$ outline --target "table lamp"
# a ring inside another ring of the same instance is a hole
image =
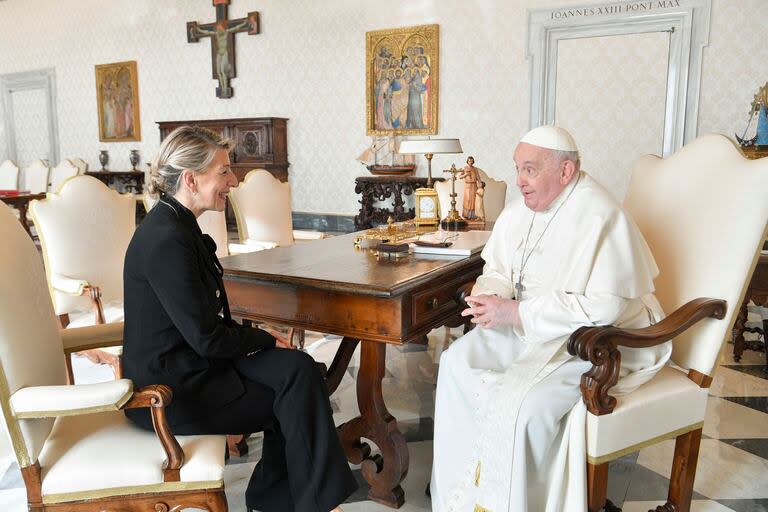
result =
[[[463,152],[459,139],[426,139],[422,140],[408,140],[400,142],[399,153],[404,154],[423,154],[426,158],[428,162],[428,173],[427,188],[432,188],[433,182],[431,171],[431,162],[434,154],[458,154]]]
[[[459,139],[426,139],[422,140],[409,140],[401,142],[398,152],[402,154],[424,154],[428,162],[428,177],[426,187],[415,190],[416,207],[415,222],[418,226],[423,225],[437,225],[441,218],[437,193],[433,186],[433,181],[431,171],[431,161],[434,154],[439,153],[454,154],[463,152]]]

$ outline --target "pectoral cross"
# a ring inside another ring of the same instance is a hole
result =
[[[220,86],[216,88],[216,95],[220,98],[232,98],[233,90],[230,84],[230,79],[236,77],[234,37],[235,33],[247,31],[249,35],[255,35],[259,33],[259,12],[249,12],[246,18],[227,20],[229,0],[213,0],[213,4],[216,10],[216,22],[199,25],[196,21],[187,22],[187,36],[188,42],[197,42],[203,37],[211,37],[212,63],[212,72],[213,78],[218,80]]]
[[[519,301],[522,297],[522,292],[525,291],[525,287],[521,282],[521,280],[518,280],[515,284],[514,286],[515,290],[515,299]]]

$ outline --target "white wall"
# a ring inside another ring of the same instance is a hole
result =
[[[0,3],[0,74],[52,67],[56,69],[59,129],[62,157],[81,156],[96,168],[99,149],[109,149],[114,169],[127,169],[129,149],[138,148],[146,161],[160,145],[155,121],[223,117],[282,116],[290,118],[288,129],[290,171],[294,211],[354,214],[358,207],[353,178],[366,172],[354,159],[369,142],[365,134],[365,31],[439,22],[441,33],[440,135],[460,137],[466,152],[476,157],[477,165],[497,178],[514,179],[511,155],[517,139],[528,129],[529,75],[525,55],[526,9],[585,3],[581,0],[394,0],[384,3],[371,0],[231,0],[230,17],[240,17],[252,9],[261,12],[262,35],[236,35],[238,76],[233,82],[235,97],[227,101],[215,98],[216,82],[211,79],[210,42],[187,44],[185,33],[186,21],[210,22],[215,11],[207,0],[78,0],[6,0]],[[768,26],[761,15],[766,0],[713,0],[711,44],[705,49],[699,131],[740,132],[745,124],[747,107],[758,87],[768,79]],[[99,143],[94,65],[125,60],[138,60],[142,139],[139,143]],[[433,169],[439,170],[464,161],[464,155],[435,156]],[[596,54],[587,73],[600,74],[601,56]],[[635,158],[632,147],[616,148],[627,158]],[[614,115],[632,115],[630,106]],[[0,159],[6,158],[4,144],[0,143]]]

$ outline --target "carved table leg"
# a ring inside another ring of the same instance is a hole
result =
[[[330,368],[327,372],[326,377],[326,383],[329,395],[333,394],[338,387],[349,364],[351,358],[360,340],[348,337],[344,337],[335,355]]]
[[[386,344],[368,341],[362,341],[361,363],[357,380],[357,390],[358,404],[361,415],[339,427],[341,442],[348,460],[353,463],[362,465],[362,474],[371,487],[367,498],[394,508],[399,508],[404,502],[404,492],[399,483],[407,476],[409,456],[405,438],[398,429],[396,420],[388,411],[383,400],[381,383],[385,372]],[[370,456],[371,451],[369,445],[360,441],[361,436],[371,440],[380,448],[381,455]]]
[[[747,305],[749,298],[749,294],[747,294],[744,301],[741,306],[737,315],[732,332],[732,336],[734,344],[733,355],[736,362],[740,361],[744,350],[744,346],[745,342],[743,333],[746,320],[747,320]]]

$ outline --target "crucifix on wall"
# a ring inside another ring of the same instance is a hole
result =
[[[218,79],[219,85],[216,89],[216,96],[220,98],[231,98],[234,93],[229,81],[236,76],[235,57],[235,33],[247,31],[248,35],[254,35],[259,33],[259,12],[249,12],[245,18],[228,20],[228,7],[230,0],[213,0],[213,4],[216,10],[216,22],[200,25],[196,22],[187,22],[187,36],[188,42],[197,42],[204,37],[211,37],[213,79]]]

